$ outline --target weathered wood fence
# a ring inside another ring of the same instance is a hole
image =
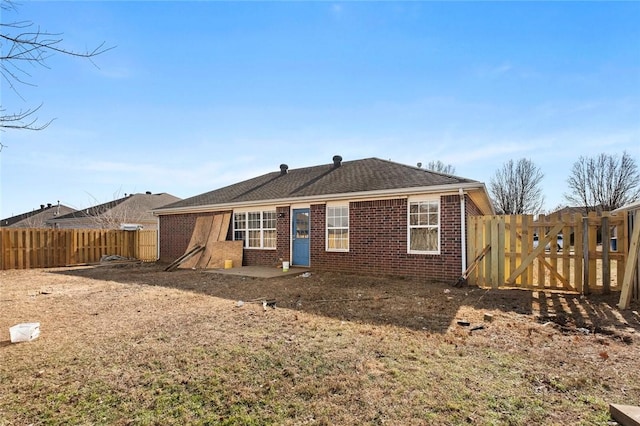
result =
[[[624,275],[628,246],[628,227],[626,214],[612,215],[607,212],[598,215],[592,211],[588,216],[574,215],[558,215],[533,217],[529,215],[499,216],[474,216],[469,218],[467,230],[468,240],[467,255],[471,262],[485,250],[486,254],[479,262],[468,278],[470,284],[489,287],[516,287],[540,290],[557,290],[574,291],[582,293],[619,291]]]
[[[155,261],[157,257],[157,231],[153,230],[126,231],[120,230],[68,229],[0,228],[0,270],[58,267],[63,266],[99,262],[101,257],[105,255],[115,255],[147,261]]]

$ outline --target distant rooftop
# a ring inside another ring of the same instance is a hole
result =
[[[75,209],[58,203],[54,205],[50,203],[46,204],[41,204],[39,208],[32,211],[24,213],[0,220],[0,227],[40,228],[45,227],[48,220],[74,212]]]

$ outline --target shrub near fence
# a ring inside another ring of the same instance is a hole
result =
[[[147,261],[156,261],[157,231],[153,230],[140,231],[107,230],[85,229],[46,229],[2,228],[0,232],[0,270],[58,267],[63,266],[99,262],[101,257],[105,255],[115,255]]]

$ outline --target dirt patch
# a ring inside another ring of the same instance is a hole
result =
[[[622,313],[615,308],[618,295],[584,297],[569,294],[453,287],[407,279],[311,272],[310,276],[258,279],[185,270],[168,273],[157,265],[124,264],[109,266],[2,272],[0,288],[0,393],[7,396],[0,403],[0,424],[128,423],[327,424],[448,424],[467,423],[544,424],[607,423],[607,403],[640,404],[640,371],[633,367],[640,357],[640,320],[638,303]],[[9,344],[8,328],[18,322],[41,321],[42,337],[27,344]]]

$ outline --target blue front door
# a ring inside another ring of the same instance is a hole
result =
[[[310,214],[310,209],[293,209],[292,234],[292,265],[309,266],[310,252],[310,231],[310,223],[309,218]]]

